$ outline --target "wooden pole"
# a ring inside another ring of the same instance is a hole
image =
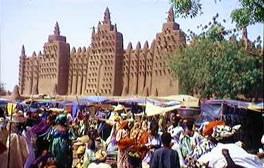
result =
[[[11,115],[9,123],[9,131],[8,136],[9,138],[8,139],[9,143],[8,148],[8,159],[7,168],[9,168],[10,162],[11,148],[11,129],[13,114],[13,103],[11,106]]]

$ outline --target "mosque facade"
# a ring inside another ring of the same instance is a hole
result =
[[[90,47],[85,47],[71,48],[65,37],[60,34],[59,24],[56,22],[54,33],[48,37],[48,42],[44,43],[43,51],[36,54],[34,51],[31,57],[26,55],[24,46],[22,46],[19,67],[19,88],[20,94],[25,95],[47,94],[50,95],[91,95],[114,96],[129,96],[133,95],[150,96],[164,96],[179,93],[179,82],[173,78],[170,70],[167,65],[167,55],[186,45],[185,33],[180,28],[179,24],[175,23],[173,9],[171,8],[168,13],[167,21],[163,24],[161,32],[156,34],[156,36],[150,44],[146,41],[142,46],[139,41],[134,49],[130,42],[125,50],[123,44],[123,37],[122,33],[118,32],[116,24],[112,24],[109,9],[105,9],[103,21],[99,21],[97,28],[93,27]]]

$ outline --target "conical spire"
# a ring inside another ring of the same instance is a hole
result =
[[[117,25],[115,23],[113,31],[116,32],[117,32]]]
[[[110,14],[109,9],[108,7],[107,7],[104,14],[104,19],[103,23],[106,24],[111,24]]]
[[[92,34],[95,34],[95,27],[93,25],[92,30]]]
[[[42,54],[41,50],[40,52],[39,50],[38,56],[41,56]]]
[[[36,52],[34,51],[32,55],[32,56],[36,56]]]
[[[83,47],[82,50],[83,53],[87,52],[86,51],[86,47]]]
[[[72,54],[76,53],[76,48],[74,46],[71,51],[71,55]]]
[[[167,22],[175,22],[174,16],[174,12],[172,6],[168,12],[168,15]]]
[[[133,49],[132,44],[133,43],[129,42],[127,48],[128,49]]]
[[[99,20],[98,25],[98,31],[101,25],[101,22]]]
[[[25,50],[24,45],[22,45],[21,54],[21,56],[27,56],[25,54]]]
[[[77,51],[77,53],[81,53],[82,51],[80,46]]]
[[[146,49],[149,48],[149,45],[147,40],[144,45],[145,50]]]
[[[136,46],[136,49],[141,49],[141,43],[139,41]]]
[[[56,22],[54,31],[54,35],[60,36],[60,31],[58,22]]]
[[[153,40],[151,44],[151,45],[152,50],[155,46],[155,40]]]

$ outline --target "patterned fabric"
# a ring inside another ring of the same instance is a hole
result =
[[[196,160],[197,160],[204,154],[212,150],[215,146],[215,144],[214,144],[210,141],[207,139],[205,138],[201,140],[201,141],[194,149],[194,150],[188,155],[192,158]]]
[[[140,122],[136,122],[130,132],[130,136],[132,139],[136,139],[141,129],[141,125]]]
[[[195,132],[193,136],[191,137],[190,137],[186,135],[181,135],[180,140],[180,147],[181,153],[184,159],[185,158],[186,158],[188,154],[192,152],[196,146],[200,143],[202,139],[201,135],[196,132]]]
[[[75,139],[75,137],[72,132],[68,130],[64,131],[56,129],[57,128],[52,128],[52,129],[46,138],[50,143],[51,144],[50,147],[51,154],[55,156],[56,158],[57,163],[60,168],[66,168],[71,167],[72,163],[72,155],[71,140]]]
[[[179,144],[180,135],[183,133],[183,128],[179,126],[173,127],[173,125],[172,125],[168,128],[168,132],[171,134],[172,138],[172,143],[176,143]]]
[[[242,125],[237,125],[233,127],[230,127],[226,125],[220,125],[213,128],[213,130],[212,137],[216,139],[218,141],[231,136],[234,135],[241,126]]]
[[[220,125],[224,125],[226,124],[222,121],[212,121],[210,122],[204,126],[203,131],[203,136],[207,136],[212,134],[213,132],[213,128]]]
[[[193,151],[190,152],[187,156],[185,160],[185,162],[187,166],[188,167],[192,168],[193,167],[198,168],[202,168],[207,166],[205,164],[201,164],[201,163],[197,161],[201,156],[211,151],[215,146],[212,142],[205,138],[201,140],[199,144],[195,147]]]
[[[117,167],[120,168],[129,168],[130,166],[128,162],[128,155],[127,150],[124,150],[120,149],[120,146],[118,149]],[[129,137],[129,133],[125,130],[124,129],[120,129],[117,131],[116,140],[118,142],[123,139],[125,139]]]
[[[188,163],[187,166],[189,168],[208,168],[207,164],[203,163],[201,163],[193,158],[189,157],[186,158],[186,159]]]
[[[158,133],[155,137],[151,136],[148,137],[148,139],[147,143],[144,145],[148,146],[152,145],[153,146],[160,147],[161,145],[161,138],[159,134]],[[149,150],[145,157],[144,156],[143,162],[150,164],[153,154],[155,150],[156,149],[152,149],[150,150]]]

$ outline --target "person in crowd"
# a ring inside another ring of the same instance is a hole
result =
[[[4,153],[1,154],[1,161],[0,168],[6,168],[8,165],[9,163],[9,167],[16,168],[23,168],[26,161],[29,153],[27,145],[26,140],[21,134],[21,130],[18,129],[21,129],[17,126],[25,122],[25,117],[18,114],[13,114],[12,118],[10,117],[8,122],[7,129],[7,131],[11,134],[9,134],[5,145],[7,148]],[[8,154],[10,152],[10,157],[8,160]]]
[[[181,153],[183,157],[184,160],[186,158],[188,153],[191,152],[198,143],[195,138],[194,135],[195,131],[194,130],[194,121],[192,120],[185,120],[183,124],[183,127],[184,131],[180,138],[180,147]]]
[[[129,129],[128,125],[129,125],[128,121],[123,121],[118,130],[117,129],[116,140],[118,147],[117,165],[117,167],[128,168],[130,168],[130,166],[128,162],[128,155],[127,150],[129,146],[130,146],[134,143],[133,140],[132,138],[131,140],[129,133]]]
[[[57,168],[56,158],[46,150],[43,150],[42,154],[31,164],[29,168]]]
[[[85,143],[85,148],[84,159],[82,167],[85,168],[87,168],[90,164],[96,160],[95,155],[96,151],[96,147],[94,141],[92,141],[90,137],[88,138],[86,139],[88,140],[83,140],[85,141],[81,140]]]
[[[47,140],[48,140],[50,144],[50,148],[51,154],[55,156],[57,162],[58,168],[67,168],[71,167],[72,163],[73,156],[72,155],[71,141],[75,139],[75,138],[74,134],[70,131],[69,130],[67,126],[67,116],[64,114],[59,114],[56,118],[55,122],[56,124],[47,136]]]
[[[110,152],[117,151],[116,137],[117,131],[121,125],[122,121],[121,123],[121,117],[119,115],[115,114],[113,117],[113,120],[104,120],[106,124],[111,125],[112,127],[110,135],[107,139],[106,141],[107,151]]]
[[[91,163],[88,167],[89,168],[111,168],[111,166],[109,164],[105,163],[107,155],[106,151],[100,150],[98,150],[95,155],[95,162]]]
[[[180,143],[180,137],[183,133],[184,130],[183,129],[179,124],[179,122],[181,119],[180,115],[175,113],[176,112],[172,112],[170,115],[170,124],[171,124],[168,128],[168,133],[170,133],[172,137],[172,145],[173,143],[172,149],[177,151],[179,156],[180,164],[181,165],[183,165],[184,161],[182,155],[181,156]]]
[[[163,145],[164,146],[159,149],[158,149],[155,151],[151,160],[150,168],[180,168],[179,158],[178,155],[177,151],[173,150],[170,148],[171,144],[171,140],[172,138],[170,134],[171,133],[164,132],[161,137],[161,141]]]
[[[2,144],[6,144],[8,135],[7,126],[6,128],[7,122],[7,120],[4,114],[4,111],[1,107],[0,109],[0,141]]]
[[[165,116],[160,116],[158,122],[159,128],[158,132],[160,135],[164,132],[167,132],[168,127],[167,122],[167,118],[166,120]]]
[[[148,140],[147,138],[147,143],[145,145],[149,150],[145,157],[144,158],[142,162],[142,164],[143,168],[148,167],[149,167],[150,162],[154,151],[159,148],[160,148],[161,144],[160,134],[159,136],[158,131],[159,127],[158,124],[156,120],[152,120],[150,124],[149,133]]]
[[[84,160],[85,146],[81,145],[82,146],[79,146],[76,152],[77,157],[77,161],[75,165],[72,167],[77,168],[83,168]]]
[[[179,144],[180,135],[182,134],[184,130],[183,129],[179,124],[180,119],[181,119],[180,115],[175,113],[176,112],[172,112],[170,115],[170,123],[171,125],[169,126],[167,131],[169,132],[167,133],[170,133],[172,137],[172,143],[175,144],[175,143]]]
[[[247,152],[241,147],[236,144],[235,145],[234,136],[240,127],[240,125],[236,125],[232,127],[231,127],[227,125],[218,125],[214,127],[213,126],[213,131],[211,135],[209,135],[209,139],[217,145],[208,152],[202,155],[198,160],[201,163],[208,163],[209,168],[210,167],[230,167],[230,168],[234,166],[240,168],[238,167],[248,168],[263,167],[264,165],[259,159],[256,155],[250,154]]]
[[[32,140],[34,135],[33,134],[30,128],[32,127],[27,126],[25,130],[23,130],[22,135],[25,139],[27,144],[27,149],[29,154],[27,158],[26,162],[24,166],[24,168],[29,168],[31,164],[32,164],[35,159],[35,155],[33,147],[34,143]]]

